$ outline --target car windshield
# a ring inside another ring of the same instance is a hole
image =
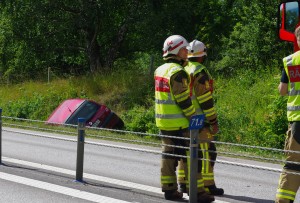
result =
[[[93,115],[97,112],[100,107],[100,106],[95,103],[89,101],[85,101],[74,113],[74,114],[69,117],[66,122],[66,124],[70,124],[77,125],[78,123],[78,118],[85,118],[86,120],[87,121],[91,119]]]

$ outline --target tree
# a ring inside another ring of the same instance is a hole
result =
[[[86,1],[82,0],[70,1],[41,1],[27,0],[25,1],[10,1],[2,2],[3,14],[5,9],[7,17],[10,21],[15,44],[10,44],[20,51],[18,58],[23,58],[20,63],[12,65],[8,69],[12,70],[27,67],[32,70],[50,66],[56,66],[62,69],[71,69],[78,66],[83,69],[88,63],[90,72],[99,71],[111,67],[118,54],[119,48],[122,44],[130,26],[136,16],[137,11],[141,5],[139,1],[133,0],[122,1],[110,0],[94,0]],[[15,58],[17,53],[15,52]]]
[[[231,31],[229,36],[223,36],[222,41],[222,52],[220,52],[222,59],[216,62],[216,68],[221,71],[228,73],[240,69],[250,69],[252,70],[263,69],[280,66],[282,57],[292,50],[285,44],[279,42],[276,31],[277,3],[271,0],[256,0],[251,2],[244,0],[237,0],[233,5],[235,8],[230,16],[236,16],[237,20],[236,20],[232,31]]]
[[[208,56],[213,66],[222,71],[233,69],[246,68],[254,69],[267,66],[278,65],[278,59],[288,51],[282,49],[287,46],[278,43],[276,33],[276,16],[277,3],[270,0],[256,0],[252,1],[242,0],[211,0],[205,1],[189,0],[185,1],[177,0],[147,0],[143,1],[133,0],[66,0],[62,1],[46,0],[37,1],[33,0],[4,0],[0,2],[1,9],[0,22],[3,29],[0,33],[1,53],[0,51],[1,61],[0,68],[3,74],[12,77],[36,78],[36,74],[43,74],[48,67],[52,67],[60,74],[95,72],[110,72],[114,67],[114,62],[118,59],[132,60],[137,52],[152,54],[161,54],[163,42],[169,35],[180,34],[190,41],[197,39],[204,42],[208,48]]]

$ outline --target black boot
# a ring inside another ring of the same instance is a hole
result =
[[[189,191],[187,189],[186,184],[179,184],[179,191],[183,193],[188,193]]]
[[[209,194],[214,195],[223,195],[224,194],[224,190],[221,188],[217,188],[216,185],[211,185],[209,186],[205,186],[205,187]]]
[[[179,192],[176,190],[169,190],[171,191],[166,191],[164,195],[166,200],[179,200],[183,198],[183,193]]]
[[[209,194],[205,192],[200,192],[202,193],[198,193],[197,198],[197,202],[200,203],[210,203],[214,201],[215,201],[215,200],[214,196],[210,195]]]

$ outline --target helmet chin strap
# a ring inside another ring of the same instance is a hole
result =
[[[170,60],[174,60],[178,62],[181,66],[185,66],[187,62],[187,59],[184,59],[178,56],[172,55],[173,56],[165,57],[164,60],[166,61]]]
[[[179,60],[181,66],[182,64],[183,67],[187,65],[188,60],[180,57],[178,56],[177,55],[177,60]]]
[[[207,57],[205,56],[204,55],[201,63],[203,64],[206,60]]]

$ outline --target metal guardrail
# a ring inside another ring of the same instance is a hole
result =
[[[78,131],[77,148],[77,152],[76,169],[76,181],[83,182],[83,170],[84,152],[85,132],[85,118],[78,118]]]
[[[207,159],[198,159],[197,154],[204,151],[212,153],[224,154],[226,155],[247,158],[261,160],[276,163],[285,163],[300,164],[299,162],[289,162],[279,159],[265,158],[257,156],[239,154],[221,151],[216,151],[218,152],[208,150],[198,149],[199,145],[198,143],[202,141],[197,139],[198,132],[191,130],[190,138],[187,138],[153,134],[111,129],[90,127],[86,126],[84,118],[80,118],[78,121],[78,125],[63,125],[67,127],[77,128],[77,133],[63,130],[56,130],[38,127],[36,126],[26,126],[30,129],[75,135],[77,134],[77,150],[76,171],[76,181],[80,182],[84,182],[83,179],[84,145],[88,144],[122,149],[156,154],[159,155],[163,155],[174,156],[180,158],[189,158],[186,156],[163,153],[159,151],[143,149],[116,145],[99,143],[85,140],[86,130],[106,131],[123,134],[129,134],[145,136],[160,137],[166,137],[176,139],[190,140],[190,147],[186,147],[170,145],[163,145],[166,146],[170,146],[176,148],[190,149],[190,161],[191,165],[190,178],[191,182],[190,193],[190,202],[194,202],[197,194],[197,185],[194,184],[197,171],[197,161],[204,160]],[[215,141],[212,143],[224,145],[241,147],[250,149],[254,149],[284,153],[288,152],[291,153],[300,153],[299,151],[283,150],[274,148],[270,148],[240,144],[223,142]],[[17,118],[2,116],[2,109],[0,109],[0,164],[2,164],[2,131],[3,119],[7,119],[38,123],[45,123],[45,121],[34,120]],[[123,141],[142,144],[161,145],[153,142],[126,139],[113,136],[109,136],[89,134],[88,137],[99,138],[108,138],[112,140]],[[216,163],[231,165],[275,172],[282,172],[281,170],[262,167],[245,164],[216,160]],[[66,141],[71,141],[76,142],[76,141],[65,138],[60,138],[56,137],[24,132],[18,132],[21,133],[36,136],[46,137],[52,139],[60,139]],[[7,126],[18,127],[24,127],[24,125],[5,123]],[[300,173],[286,172],[287,173],[300,175]]]
[[[2,109],[0,109],[0,164],[2,164]]]

